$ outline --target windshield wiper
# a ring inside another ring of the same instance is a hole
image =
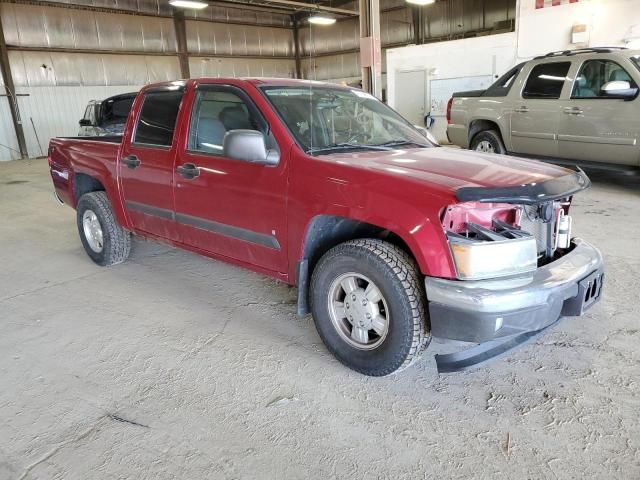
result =
[[[365,149],[377,151],[388,151],[392,149],[391,146],[383,145],[354,144],[350,143],[342,143],[338,144],[332,145],[326,147],[314,148],[307,149],[307,153],[328,153],[328,152],[345,150],[354,149]]]
[[[430,145],[425,144],[418,142],[407,140],[395,140],[387,142],[380,144],[375,146],[382,147],[395,147],[407,145],[415,145],[419,147],[429,147]]]

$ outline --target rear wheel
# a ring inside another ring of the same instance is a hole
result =
[[[314,270],[311,282],[311,308],[317,329],[326,346],[343,364],[363,374],[374,376],[383,376],[406,368],[418,359],[427,347],[430,338],[426,325],[425,293],[420,274],[413,259],[399,247],[377,239],[361,239],[346,242],[333,248],[323,256]]]
[[[471,143],[470,149],[473,150],[485,153],[506,154],[506,149],[499,133],[493,130],[486,130],[475,135]]]
[[[116,221],[108,199],[106,193],[102,191],[97,191],[82,195],[77,206],[77,224],[81,240],[86,252],[93,261],[99,265],[106,266],[121,263],[129,257],[131,242],[130,233],[122,228]]]

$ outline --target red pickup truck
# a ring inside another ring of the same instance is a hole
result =
[[[580,315],[602,296],[603,262],[600,252],[585,241],[571,237],[570,198],[591,184],[585,173],[531,161],[439,147],[430,143],[415,127],[377,99],[357,89],[306,81],[271,79],[204,79],[148,85],[137,95],[122,137],[56,138],[49,145],[49,164],[57,198],[77,210],[77,225],[84,248],[91,259],[101,266],[121,263],[128,257],[132,234],[169,243],[194,252],[240,265],[298,287],[298,314],[311,312],[322,341],[341,362],[361,373],[380,377],[411,365],[427,347],[432,336],[476,343],[466,350],[436,357],[439,371],[461,370],[504,352],[546,329],[564,316]]]

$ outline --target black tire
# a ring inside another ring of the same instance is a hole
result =
[[[129,256],[131,245],[131,235],[116,222],[108,197],[104,191],[97,191],[82,195],[77,206],[77,225],[81,240],[85,250],[90,258],[97,264],[101,266],[106,266],[118,264],[124,262]],[[90,245],[86,237],[83,225],[83,216],[87,210],[94,212],[99,222],[102,232],[103,239],[101,251],[95,251]]]
[[[376,239],[358,239],[343,243],[328,251],[319,261],[313,272],[311,282],[311,309],[316,327],[324,343],[337,359],[349,368],[369,376],[384,376],[408,367],[419,358],[429,344],[430,336],[427,328],[426,297],[421,276],[413,259],[405,251],[387,242]],[[343,339],[331,319],[329,300],[331,286],[340,276],[351,272],[366,276],[373,281],[384,297],[388,306],[388,332],[380,345],[370,350],[358,349]]]
[[[487,142],[493,148],[493,152],[489,153],[506,154],[506,149],[502,140],[500,133],[494,130],[487,130],[477,133],[473,138],[470,146],[470,150],[478,150],[479,145],[483,142]]]

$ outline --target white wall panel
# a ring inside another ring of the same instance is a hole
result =
[[[517,56],[518,60],[525,60],[554,51],[569,49],[579,47],[571,44],[571,30],[573,25],[583,24],[588,27],[588,40],[585,46],[628,46],[629,40],[635,40],[639,44],[638,34],[634,32],[640,24],[640,0],[590,0],[539,9],[535,8],[534,2],[521,2],[517,28],[518,39],[517,43],[518,47]]]
[[[483,76],[492,77],[503,74],[515,64],[516,44],[516,34],[511,32],[503,34],[464,39],[447,42],[441,42],[391,49],[387,51],[387,96],[390,106],[397,107],[396,76],[398,72],[420,70],[425,70],[428,84],[433,80],[444,80]],[[433,133],[439,141],[446,141],[446,119],[437,117]],[[426,91],[427,105],[431,104],[430,92]]]
[[[13,125],[7,97],[0,97],[0,161],[14,160],[20,158],[19,148]],[[4,89],[0,89],[3,93],[4,93]]]

